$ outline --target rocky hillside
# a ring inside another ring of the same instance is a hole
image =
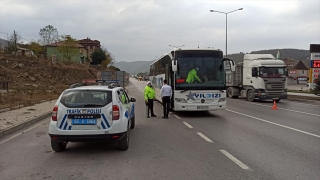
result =
[[[84,79],[96,79],[97,73],[99,71],[98,67],[93,68],[88,65],[85,65],[68,62],[59,62],[53,65],[49,60],[41,59],[33,59],[22,57],[15,58],[8,56],[0,56],[0,110],[4,108],[20,107],[21,105],[26,106],[34,104],[44,100],[56,99],[60,95],[63,90],[67,88],[72,84],[81,82]],[[1,82],[8,81],[9,91],[4,91]]]
[[[8,80],[9,84],[9,89],[42,89],[46,90],[51,89],[63,89],[74,83],[80,82],[84,79],[92,79],[96,78],[97,73],[98,69],[90,67],[87,65],[77,64],[65,62],[59,62],[53,65],[50,61],[46,60],[29,59],[29,58],[14,59],[9,57],[0,57],[0,81]]]

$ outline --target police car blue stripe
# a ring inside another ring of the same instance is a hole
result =
[[[103,119],[106,124],[109,129],[110,127],[110,126],[104,114],[101,114]]]
[[[59,129],[61,129],[67,116],[67,114],[64,115],[66,116],[64,116],[62,121],[59,126]]]
[[[68,122],[67,121],[63,129],[66,130],[67,126],[68,126]]]
[[[107,129],[106,128],[103,122],[101,120],[101,124],[103,128],[103,129]]]
[[[128,111],[125,112],[125,117],[128,118]]]

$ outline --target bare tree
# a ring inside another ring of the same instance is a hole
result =
[[[17,44],[21,41],[22,37],[21,36],[18,32],[14,31],[9,37],[8,41],[6,42],[8,43],[7,46],[7,50],[9,53],[14,52],[16,53],[17,51]]]
[[[40,30],[39,34],[41,38],[40,41],[42,45],[47,45],[51,43],[55,43],[54,42],[59,40],[59,37],[57,29],[52,26],[53,25],[49,25],[44,28],[40,29]]]

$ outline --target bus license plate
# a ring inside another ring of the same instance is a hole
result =
[[[197,109],[209,109],[209,107],[207,106],[197,106]]]
[[[96,125],[96,119],[72,119],[72,124],[75,125]]]

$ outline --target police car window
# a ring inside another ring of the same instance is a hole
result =
[[[127,104],[129,102],[127,96],[123,90],[121,88],[120,93],[120,97],[119,97],[122,103]]]
[[[85,90],[71,90],[64,92],[60,101],[60,103],[61,103],[67,107],[102,107],[112,102],[112,93],[111,91],[107,91]]]
[[[121,94],[119,90],[118,89],[117,93],[119,101],[120,103],[121,101]]]
[[[130,100],[130,99],[128,95],[125,91],[123,91],[127,99],[127,102],[131,101]]]

